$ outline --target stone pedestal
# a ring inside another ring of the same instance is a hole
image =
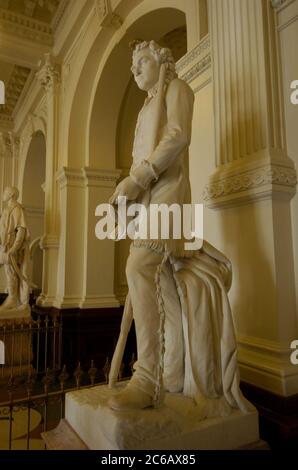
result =
[[[19,323],[22,320],[26,320],[26,321],[30,320],[31,316],[31,309],[29,305],[25,305],[27,306],[20,306],[19,308],[11,309],[6,309],[4,308],[0,309],[0,326],[3,326],[3,323],[8,321],[12,321],[16,319]]]
[[[138,450],[142,449],[153,450],[166,449],[170,450],[237,449],[258,442],[259,438],[258,425],[258,414],[256,410],[245,415],[237,409],[230,416],[224,417],[211,418],[199,421],[198,409],[193,400],[180,394],[166,394],[165,405],[158,409],[150,408],[138,411],[116,412],[107,407],[107,401],[111,394],[116,393],[117,389],[112,391],[104,385],[66,394],[65,411],[65,421],[59,426],[69,430],[66,434],[73,434],[72,442],[78,442],[81,448],[82,444],[92,450]],[[55,449],[55,429],[43,436],[44,440],[51,443],[50,447]],[[66,437],[65,443],[72,441]]]
[[[0,311],[0,339],[4,344],[5,359],[4,364],[0,366],[0,380],[7,380],[8,377],[13,376],[20,376],[27,375],[28,371],[31,367],[31,362],[33,357],[32,346],[32,332],[29,327],[29,324],[31,320],[31,310],[29,306],[25,308],[15,309],[4,309]]]

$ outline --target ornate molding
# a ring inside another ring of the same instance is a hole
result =
[[[176,67],[177,72],[180,72],[195,61],[197,59],[202,57],[202,55],[209,54],[211,49],[210,38],[208,34],[206,37],[201,40],[199,44],[186,54],[177,62]]]
[[[180,78],[184,80],[188,83],[190,83],[196,78],[204,72],[211,67],[211,58],[210,39],[208,34],[198,45],[179,60],[176,65],[176,69],[178,73]]]
[[[19,137],[14,134],[14,133],[10,131],[8,132],[2,132],[1,135],[1,146],[2,156],[6,158],[10,158],[17,157],[19,153],[20,145],[20,141]]]
[[[81,169],[76,169],[64,167],[63,167],[57,172],[56,176],[56,180],[60,185],[61,189],[66,187],[67,186],[73,186],[84,187],[84,177],[82,173]]]
[[[0,8],[0,30],[18,36],[47,45],[51,46],[53,43],[53,39],[50,25],[46,23],[14,12]]]
[[[60,245],[60,240],[58,236],[54,235],[48,235],[46,234],[42,236],[40,242],[40,246],[42,250],[49,249],[58,249]]]
[[[61,188],[64,188],[66,186],[74,186],[85,187],[89,186],[98,187],[114,187],[121,174],[121,170],[98,169],[85,167],[80,169],[75,169],[67,167],[64,167],[57,172],[56,179],[59,183]]]
[[[44,64],[40,65],[40,68],[38,72],[36,72],[36,76],[40,84],[46,91],[53,90],[59,85],[61,76],[60,71],[60,66],[54,62],[53,58],[50,52],[44,55],[45,59]]]
[[[270,197],[277,193],[283,193],[283,197],[290,198],[295,194],[297,181],[297,174],[295,169],[281,164],[268,163],[252,170],[243,171],[235,175],[226,176],[220,177],[213,182],[212,181],[204,188],[203,195],[203,199],[208,206],[214,208],[235,205],[244,201],[256,199],[262,199]]]
[[[82,173],[84,177],[85,181],[85,184],[89,186],[102,186],[102,183],[105,182],[112,183],[112,186],[115,185],[121,174],[121,170],[98,169],[90,168],[86,167],[82,169]]]
[[[211,66],[211,55],[208,55],[201,60],[197,63],[188,71],[184,74],[180,75],[180,78],[184,80],[188,83],[192,82],[195,78],[196,78]]]
[[[117,29],[123,24],[123,21],[121,17],[117,14],[112,11],[111,3],[110,0],[95,0],[95,9],[99,22],[100,26],[105,27],[113,27]]]

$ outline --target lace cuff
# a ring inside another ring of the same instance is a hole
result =
[[[156,170],[156,169],[153,164],[152,164],[147,160],[143,160],[138,166],[132,169],[131,168],[130,175],[131,177],[134,182],[143,189],[146,190],[149,186],[152,181],[156,181],[158,180],[158,176]]]

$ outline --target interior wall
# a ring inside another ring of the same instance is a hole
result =
[[[31,243],[42,236],[44,232],[44,193],[42,185],[44,184],[45,180],[46,148],[45,138],[42,132],[38,131],[33,136],[27,154],[23,178],[22,199],[22,203],[26,211],[26,217],[31,239]],[[37,243],[32,253],[32,275],[33,281],[41,290],[42,282],[42,253]]]
[[[291,103],[291,95],[294,90],[290,87],[293,80],[298,80],[298,68],[297,51],[294,46],[289,47],[289,44],[297,44],[298,38],[298,21],[289,21],[289,18],[294,17],[298,15],[298,2],[294,2],[285,10],[280,12],[279,23],[287,27],[282,27],[279,34],[280,40],[280,47],[282,66],[283,90],[285,112],[286,132],[288,156],[295,162],[296,169],[298,169],[298,143],[297,134],[298,112],[298,105]],[[297,192],[291,202],[291,211],[293,238],[294,259],[296,286],[298,286],[298,196]],[[296,311],[298,320],[298,287],[296,289]]]
[[[203,203],[203,191],[209,176],[215,170],[215,155],[214,132],[213,99],[213,93],[212,84],[211,82],[195,93],[195,98],[193,119],[192,128],[192,137],[189,151],[190,167],[189,165],[192,196],[192,203]],[[206,218],[209,210],[204,208]]]

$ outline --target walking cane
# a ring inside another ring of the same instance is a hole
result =
[[[122,360],[127,339],[129,331],[130,331],[133,319],[133,312],[129,292],[126,297],[125,305],[121,323],[120,332],[116,347],[114,352],[109,375],[109,388],[113,387],[117,381]],[[158,87],[156,105],[156,113],[154,121],[154,125],[152,131],[152,140],[151,149],[153,153],[156,146],[159,125],[161,116],[161,112],[163,101],[164,90],[166,70],[166,64],[161,64],[158,83]]]

